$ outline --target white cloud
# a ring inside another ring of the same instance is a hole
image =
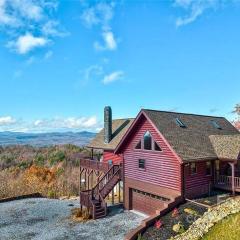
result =
[[[112,3],[108,3],[100,2],[93,6],[89,7],[88,7],[84,10],[82,15],[81,18],[86,26],[89,27],[91,27],[95,25],[102,25],[100,26],[104,29],[108,29],[114,13],[113,12],[114,4]]]
[[[52,41],[54,37],[62,37],[67,35],[64,31],[60,30],[61,26],[58,21],[54,17],[54,13],[56,12],[58,4],[56,0],[0,0],[0,33],[5,35],[8,42],[7,46],[15,49],[17,53],[24,54],[29,52],[37,47],[42,47],[46,46],[50,39]],[[25,35],[22,33],[26,33]]]
[[[3,126],[6,125],[4,126],[14,124],[16,121],[13,117],[9,116],[2,116],[4,117],[0,117],[0,126]]]
[[[43,10],[41,5],[36,3],[36,1],[26,0],[8,0],[14,9],[19,12],[22,16],[23,17],[37,21],[43,18]]]
[[[102,66],[98,65],[93,65],[89,66],[86,70],[85,68],[84,75],[84,80],[86,84],[91,78],[94,78],[94,76],[99,76],[103,74],[103,70]]]
[[[84,25],[90,28],[94,26],[99,26],[101,30],[101,34],[103,39],[103,44],[99,43],[97,40],[94,44],[95,49],[100,50],[115,50],[117,47],[117,42],[114,35],[112,30],[111,29],[110,23],[113,17],[115,4],[111,3],[106,3],[102,2],[93,6],[85,8],[85,9],[81,17],[82,21],[83,21]]]
[[[103,32],[102,34],[104,42],[104,45],[102,45],[98,42],[95,42],[94,45],[95,49],[98,50],[115,50],[117,47],[117,43],[114,36],[113,32],[109,31],[107,32]]]
[[[88,118],[70,118],[65,119],[62,123],[62,127],[72,129],[85,128],[87,129],[95,127],[97,123],[97,120],[95,116]]]
[[[47,132],[70,131],[81,131],[85,130],[90,131],[96,131],[102,126],[100,122],[97,120],[96,116],[86,117],[66,117],[68,118],[57,117],[50,119],[38,119],[34,121],[29,121],[17,120],[9,116],[5,117],[0,117],[0,131],[4,131],[25,132]]]
[[[124,72],[122,71],[114,71],[116,72],[112,72],[111,74],[105,76],[103,80],[103,84],[105,84],[105,85],[116,81],[120,79],[124,76]]]
[[[36,37],[34,36],[30,33],[26,33],[25,35],[19,36],[15,43],[14,41],[10,41],[7,45],[9,46],[8,47],[15,49],[19,54],[25,54],[29,52],[35,48],[39,47],[43,47],[44,46],[49,42],[48,39],[47,39],[43,37]]]
[[[34,126],[38,127],[43,125],[44,123],[44,121],[42,120],[37,120],[33,123],[34,125]]]
[[[92,116],[93,117],[80,117],[56,118],[44,120],[39,120],[35,121],[35,130],[49,131],[68,130],[77,131],[84,130],[88,130],[95,131],[95,129],[99,127],[99,124],[96,117]]]
[[[205,12],[206,10],[211,9],[217,9],[217,8],[222,6],[223,2],[224,1],[218,0],[175,0],[174,5],[176,7],[182,8],[186,13],[187,11],[186,15],[181,17],[177,18],[176,22],[176,26],[178,27],[189,24],[193,22]]]

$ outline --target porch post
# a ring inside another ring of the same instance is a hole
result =
[[[93,155],[94,151],[92,147],[91,150],[91,160],[93,160],[94,156],[93,157],[94,153]]]
[[[234,181],[235,175],[235,168],[234,163],[229,163],[231,167],[232,173],[232,194],[235,195],[235,179]]]

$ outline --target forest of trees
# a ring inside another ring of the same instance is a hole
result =
[[[89,158],[90,152],[86,149],[69,144],[67,145],[43,147],[21,146],[14,146],[0,147],[0,198],[10,197],[20,195],[38,192],[47,197],[56,197],[69,195],[78,195],[79,185],[79,163],[81,158]]]

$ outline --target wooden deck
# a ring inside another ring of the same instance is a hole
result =
[[[232,180],[233,180],[231,176],[222,175],[221,174],[218,178],[217,182],[215,183],[215,187],[223,190],[232,191]],[[236,192],[240,192],[240,177],[234,177],[234,184],[235,190]]]
[[[109,170],[110,166],[108,163],[105,163],[94,160],[80,159],[80,165],[82,168],[98,171],[107,172]]]

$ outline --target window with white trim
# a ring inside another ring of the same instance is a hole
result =
[[[159,144],[155,141],[154,140],[150,132],[148,130],[144,135],[142,139],[141,138],[137,144],[136,143],[135,149],[140,150],[138,149],[147,150],[158,151],[162,151],[162,149]]]

